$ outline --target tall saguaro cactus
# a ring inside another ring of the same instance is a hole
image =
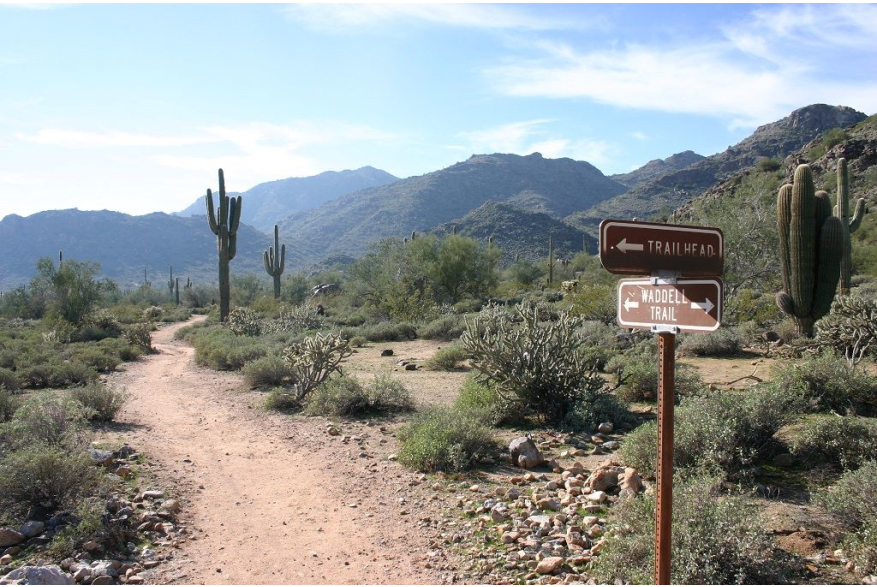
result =
[[[280,299],[281,291],[281,276],[284,270],[285,258],[285,244],[281,246],[279,242],[279,230],[278,225],[274,225],[274,246],[269,248],[263,252],[263,259],[266,272],[273,277],[274,291],[274,295],[275,299]]]
[[[549,236],[549,244],[548,267],[548,285],[550,286],[553,282],[554,263],[553,244],[552,238],[553,237]]]
[[[236,255],[236,238],[240,220],[242,196],[230,197],[226,195],[223,170],[219,169],[219,202],[218,217],[215,213],[212,191],[208,188],[206,198],[209,225],[213,233],[217,235],[217,241],[219,261],[220,318],[224,322],[228,319],[230,304],[230,278],[229,263]]]
[[[171,296],[173,296],[175,284],[174,279],[172,266],[169,266],[169,279],[167,283]]]
[[[843,254],[841,258],[839,292],[842,295],[848,294],[851,286],[851,253],[852,245],[851,236],[859,227],[866,210],[864,197],[856,200],[854,213],[850,218],[849,197],[849,178],[847,164],[845,158],[839,158],[837,168],[837,203],[834,209],[834,215],[839,218],[843,232]]]
[[[173,298],[174,296],[175,305],[180,306],[180,296],[179,281],[179,277],[174,279]]]
[[[777,304],[782,311],[794,319],[798,333],[812,338],[814,323],[829,311],[833,300],[840,272],[840,262],[843,251],[843,230],[840,219],[831,215],[831,206],[828,194],[823,191],[815,192],[811,169],[806,165],[799,165],[795,172],[793,184],[787,184],[781,187],[778,194],[777,223],[784,290],[777,294]]]

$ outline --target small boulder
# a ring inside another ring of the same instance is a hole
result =
[[[416,371],[418,368],[416,364],[414,363],[407,363],[403,368],[407,371]]]
[[[518,437],[511,441],[509,447],[509,451],[512,462],[522,468],[531,469],[543,464],[545,460],[533,440],[527,437]]]
[[[394,355],[394,351],[391,349],[384,349],[383,351],[382,349],[380,356],[383,357],[391,357]]]
[[[42,533],[45,528],[45,524],[43,522],[35,521],[28,521],[21,527],[20,532],[26,539],[29,539],[38,536]]]
[[[538,563],[535,571],[540,574],[552,574],[558,571],[563,564],[565,558],[561,557],[547,557]]]
[[[598,425],[597,431],[602,434],[609,434],[613,431],[614,427],[613,423],[609,422],[604,422]]]
[[[87,452],[91,458],[93,463],[100,466],[108,466],[113,463],[114,453],[111,451],[93,448],[92,448]]]
[[[25,540],[25,536],[21,533],[9,527],[0,527],[0,548],[4,548],[17,545]]]
[[[644,487],[642,479],[636,470],[636,469],[628,467],[618,478],[620,491],[619,494],[622,497],[634,497],[643,491]]]
[[[14,570],[2,578],[2,583],[6,583],[32,585],[70,585],[74,584],[73,578],[70,574],[66,573],[57,565],[46,565],[44,566],[24,566]]]

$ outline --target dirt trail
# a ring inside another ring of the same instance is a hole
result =
[[[158,353],[128,365],[127,370],[112,377],[112,382],[126,387],[131,398],[117,420],[129,429],[122,438],[149,456],[159,480],[174,487],[185,504],[182,522],[188,526],[189,535],[170,560],[156,569],[150,579],[155,582],[264,584],[305,583],[438,583],[442,579],[424,564],[429,538],[415,528],[416,514],[405,491],[417,483],[416,476],[385,458],[391,445],[377,427],[345,425],[344,434],[359,434],[363,441],[344,444],[324,432],[325,420],[296,418],[265,413],[259,406],[261,394],[248,390],[237,375],[211,371],[194,365],[194,349],[172,338],[180,323],[162,328],[152,337]]]

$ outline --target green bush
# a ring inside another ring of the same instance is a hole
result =
[[[296,394],[288,388],[280,387],[276,387],[267,394],[264,401],[264,405],[265,409],[273,411],[298,411],[301,407],[301,403],[296,396]]]
[[[111,422],[127,399],[127,395],[124,390],[119,390],[98,381],[82,387],[74,388],[71,392],[71,397],[83,406],[88,419],[104,422]]]
[[[514,406],[522,416],[532,415],[548,423],[559,423],[573,404],[580,401],[592,401],[595,394],[602,390],[604,382],[584,360],[578,349],[580,341],[576,333],[581,321],[564,312],[557,313],[557,319],[551,322],[543,320],[552,317],[551,309],[538,304],[522,304],[512,311],[493,305],[489,306],[468,323],[461,340],[474,368],[480,373],[481,378],[492,383],[505,402]]]
[[[274,355],[268,355],[249,362],[244,365],[242,371],[247,384],[253,387],[259,388],[279,386],[290,382],[291,372],[284,360],[278,356]]]
[[[0,460],[0,509],[25,514],[32,508],[45,508],[52,512],[75,506],[79,498],[88,493],[97,482],[97,474],[89,456],[82,451],[70,452],[54,446],[32,445],[11,453]]]
[[[789,444],[791,453],[810,466],[818,462],[822,462],[848,469],[856,468],[866,461],[877,459],[877,422],[855,417],[848,417],[828,414],[810,417],[795,431],[795,435]]]
[[[435,354],[423,363],[424,368],[428,370],[441,371],[451,371],[459,368],[461,362],[465,361],[468,357],[466,351],[462,346],[452,345],[437,350]]]
[[[624,353],[615,356],[606,364],[606,371],[615,374],[619,385],[618,394],[619,398],[625,401],[637,401],[650,400],[657,397],[658,387],[658,358],[656,345],[653,340],[647,340],[636,345]],[[680,398],[694,396],[702,392],[705,386],[697,373],[691,366],[677,363],[675,373],[675,397],[678,403]]]
[[[873,573],[877,568],[877,460],[872,460],[862,465],[859,469],[846,472],[834,485],[816,496],[816,501],[853,531],[846,538],[843,545],[846,554],[855,561],[861,574]]]
[[[616,396],[609,393],[599,393],[592,402],[579,402],[573,405],[566,415],[560,426],[562,429],[572,432],[594,432],[599,424],[603,422],[612,422],[616,431],[630,428],[636,425],[638,421],[636,417],[628,408],[625,403],[619,400]]]
[[[121,357],[117,354],[107,350],[103,350],[96,348],[86,348],[81,351],[76,353],[76,360],[85,365],[94,369],[99,372],[108,372],[114,370],[121,361]]]
[[[18,408],[9,422],[3,425],[3,435],[14,448],[18,448],[38,444],[56,448],[74,448],[81,447],[85,439],[85,411],[80,403],[69,398],[56,397],[44,392],[26,401]]]
[[[13,415],[21,404],[20,398],[12,393],[13,392],[0,386],[0,424],[4,423],[12,419]]]
[[[412,325],[405,323],[382,322],[374,325],[365,325],[357,328],[354,334],[365,337],[369,342],[392,342],[406,340],[414,340],[417,336],[416,330]]]
[[[20,385],[18,377],[12,370],[5,368],[0,368],[0,389],[4,389],[9,391],[13,391],[19,389]]]
[[[418,415],[398,433],[401,444],[398,456],[399,462],[406,466],[423,471],[442,471],[457,472],[467,470],[480,460],[493,454],[499,448],[489,428],[475,415],[448,408],[433,408]]]
[[[723,392],[688,398],[675,411],[674,465],[675,469],[706,469],[729,476],[746,473],[758,459],[764,456],[775,433],[794,418],[805,401],[800,395],[772,385],[762,385],[744,392]],[[619,453],[623,462],[638,469],[644,475],[654,477],[656,468],[657,424],[650,422],[635,429],[623,442]]]
[[[128,326],[124,331],[124,338],[128,345],[138,348],[145,353],[152,353],[151,326],[147,323],[136,323]]]
[[[774,542],[759,519],[757,507],[741,497],[718,494],[718,479],[706,477],[696,477],[687,479],[678,478],[674,484],[671,583],[692,585],[769,584],[783,583],[795,579],[797,569],[782,552],[775,548]],[[613,508],[605,546],[595,560],[593,574],[599,583],[652,584],[655,550],[654,540],[655,496],[651,494],[623,500]]]
[[[23,387],[36,389],[47,388],[61,388],[76,385],[83,385],[96,379],[98,375],[95,370],[75,360],[68,362],[59,362],[57,360],[35,364],[19,371],[19,380]]]
[[[707,357],[727,357],[739,354],[745,341],[736,328],[722,328],[714,332],[687,335],[679,345],[678,350],[688,355]]]
[[[568,298],[572,303],[571,314],[589,321],[598,321],[608,324],[615,323],[617,311],[617,297],[616,286],[612,284],[588,284],[580,283],[578,290]]]
[[[868,375],[862,370],[850,365],[831,349],[826,349],[822,354],[797,364],[781,365],[775,370],[773,379],[778,385],[798,391],[807,397],[811,403],[810,409],[814,411],[835,411],[843,413],[877,413],[877,378]]]
[[[471,372],[466,378],[459,394],[455,400],[454,406],[459,412],[468,414],[491,426],[495,426],[514,419],[516,415],[509,408],[509,404],[500,395],[494,386],[487,382],[480,382]]]
[[[356,378],[344,376],[329,379],[317,387],[308,400],[304,411],[310,415],[339,416],[345,417],[393,413],[413,410],[413,404],[410,394],[404,385],[387,375],[378,375],[375,380],[365,385],[361,384]]]
[[[454,314],[439,317],[419,329],[418,334],[420,338],[431,340],[437,340],[450,341],[459,338],[465,330],[465,319],[461,316]]]

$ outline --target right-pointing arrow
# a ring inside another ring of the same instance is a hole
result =
[[[617,249],[625,253],[628,251],[643,251],[645,246],[641,244],[627,243],[626,237],[617,244]]]
[[[703,303],[691,302],[691,309],[701,309],[708,313],[715,307],[713,303],[707,298]]]
[[[631,308],[639,308],[639,302],[633,301],[629,298],[624,301],[623,307],[624,305],[625,310],[629,312]]]

